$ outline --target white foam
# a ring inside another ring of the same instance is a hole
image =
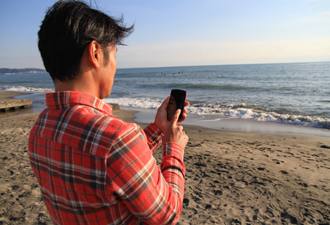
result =
[[[118,104],[122,106],[136,107],[138,108],[157,109],[161,105],[162,101],[163,100],[158,99],[144,98],[105,98],[104,101],[108,103],[113,103]]]
[[[275,112],[271,112],[249,108],[245,103],[233,104],[222,105],[218,103],[196,103],[186,107],[188,113],[197,115],[202,116],[211,116],[215,119],[233,118],[250,119],[259,121],[274,122],[306,126],[324,128],[330,129],[330,119],[326,118],[306,116],[301,115],[281,114]],[[164,99],[141,98],[105,98],[104,101],[108,103],[115,103],[121,106],[140,108],[151,109],[158,109]],[[1,86],[0,89],[1,90],[24,92],[43,93],[54,92],[54,88],[40,88],[17,86]]]
[[[56,90],[53,88],[36,88],[32,87],[16,86],[2,86],[1,85],[0,90],[10,91],[25,92],[39,92],[44,93],[53,92]]]
[[[217,117],[217,119],[228,118],[253,119],[253,120],[269,122],[274,122],[306,126],[315,127],[326,128],[330,129],[330,119],[326,118],[314,117],[299,115],[281,114],[274,112],[268,112],[260,110],[249,108],[244,108],[248,106],[244,103],[224,105],[216,104],[197,103],[186,107],[188,114],[195,114],[201,116],[208,116]],[[152,109],[156,109],[162,104],[162,100],[158,99],[144,98],[108,98],[104,100],[109,103],[116,103],[123,106]]]

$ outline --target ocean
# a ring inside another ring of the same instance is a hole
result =
[[[150,114],[154,114],[161,103],[170,93],[171,89],[182,89],[187,91],[187,100],[191,103],[188,107],[189,124],[200,125],[212,128],[245,131],[252,131],[238,128],[239,124],[257,127],[265,122],[272,122],[273,124],[292,125],[298,130],[302,127],[311,127],[318,131],[322,130],[326,132],[325,136],[330,135],[330,95],[330,62],[314,62],[312,63],[299,63],[235,65],[194,66],[174,67],[117,69],[114,83],[111,95],[103,100],[109,103],[117,103],[124,109],[132,109],[142,112],[137,118],[138,122],[143,122]],[[0,90],[16,91],[34,93],[28,96],[33,102],[31,109],[38,112],[45,107],[44,93],[54,91],[52,80],[47,73],[0,75]],[[230,126],[231,122],[235,123],[235,129]],[[288,126],[282,127],[286,130]]]

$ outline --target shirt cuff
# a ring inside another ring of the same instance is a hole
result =
[[[161,131],[155,124],[151,123],[144,129],[145,134],[147,138],[148,144],[150,148],[152,151],[161,143],[163,134]]]
[[[157,133],[158,135],[162,135],[163,133],[154,123],[150,123],[145,129],[146,134],[147,132],[150,133]]]
[[[169,142],[164,145],[163,143],[162,153],[163,157],[163,158],[168,155],[170,155],[179,159],[183,162],[184,154],[183,148],[179,145],[173,142]]]

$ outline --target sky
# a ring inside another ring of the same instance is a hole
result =
[[[134,24],[135,28],[133,33],[124,41],[127,46],[118,46],[117,58],[118,68],[160,67],[207,65],[278,63],[330,61],[330,0],[165,0],[161,1],[157,0],[86,0],[87,3],[115,18],[124,17],[124,23],[128,26]],[[0,68],[44,68],[37,46],[37,33],[42,20],[48,7],[55,3],[55,0],[0,0]]]

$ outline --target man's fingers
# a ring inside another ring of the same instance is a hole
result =
[[[187,116],[185,112],[183,112],[182,116],[182,120],[181,118],[180,122],[184,121],[187,117]]]
[[[183,130],[183,126],[180,125],[176,127],[180,130],[179,131],[185,132]]]
[[[172,121],[172,125],[177,125],[178,120],[179,118],[179,116],[181,112],[180,108],[179,110],[178,108],[173,116]]]

